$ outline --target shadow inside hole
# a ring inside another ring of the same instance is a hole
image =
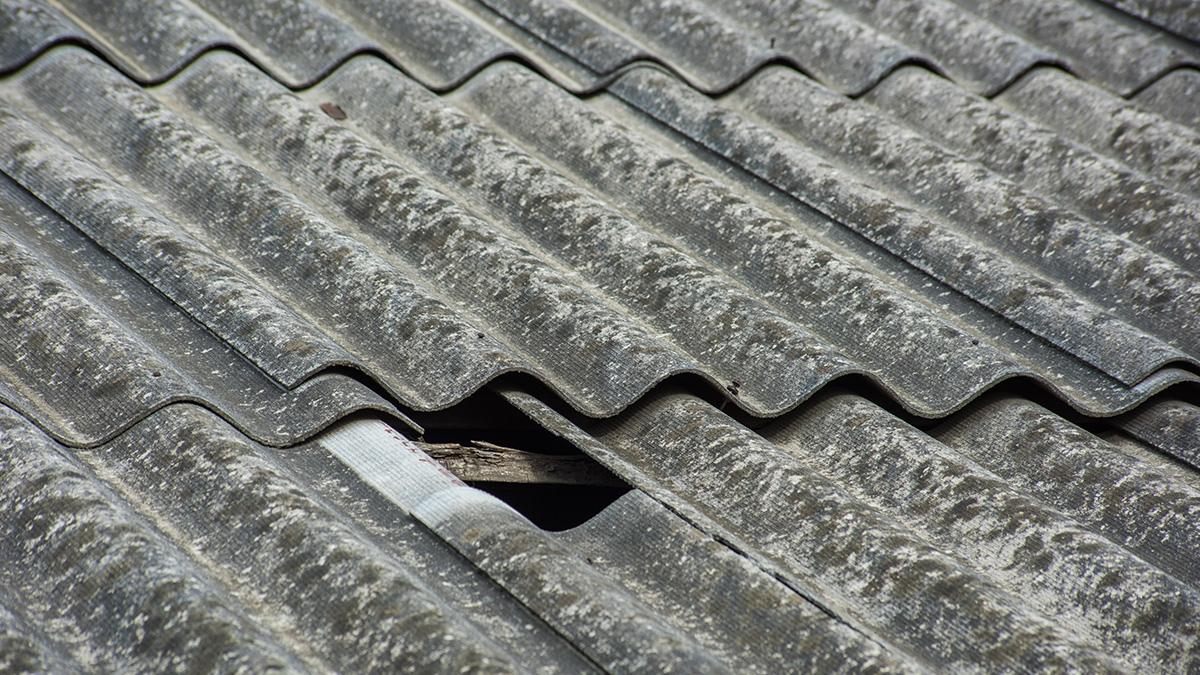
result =
[[[460,453],[451,448],[423,448],[433,457],[469,485],[494,495],[511,506],[540,528],[551,531],[569,529],[584,523],[631,489],[624,481],[562,437],[548,432],[491,390],[483,389],[453,407],[433,412],[405,411],[426,430],[417,441],[424,444],[458,446],[466,452]],[[493,454],[472,466],[472,462],[455,461],[455,455],[471,456],[474,449]],[[546,458],[549,463],[531,462],[536,469],[531,473],[520,470],[521,466],[532,466],[527,461],[530,455]],[[504,458],[503,448],[519,451],[526,457]],[[511,480],[505,477],[507,466],[515,469],[509,476],[524,475]]]
[[[617,487],[606,486],[486,482],[472,481],[469,485],[487,492],[506,502],[540,528],[550,531],[562,531],[583,524],[631,489],[627,486]]]

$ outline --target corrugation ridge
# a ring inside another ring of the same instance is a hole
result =
[[[1153,446],[1160,451],[1200,470],[1200,407],[1189,401],[1166,399],[1154,401],[1117,419],[1116,426],[1133,436]]]

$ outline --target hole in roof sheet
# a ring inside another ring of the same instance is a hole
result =
[[[568,529],[584,523],[631,489],[623,480],[566,441],[551,434],[514,409],[500,397],[485,389],[450,409],[429,413],[411,413],[426,431],[417,441],[418,446],[466,483],[502,499],[540,528],[553,531]]]
[[[617,487],[593,485],[527,484],[489,482],[468,482],[472,486],[490,493],[504,501],[521,513],[541,529],[552,531],[562,531],[583,524],[631,489],[627,486]]]

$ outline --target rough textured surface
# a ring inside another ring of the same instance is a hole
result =
[[[1141,109],[1138,105],[1097,88],[1057,70],[1039,68],[1022,79],[996,99],[1000,104],[1053,129],[1065,137],[1126,164],[1194,197],[1200,196],[1200,133]]]
[[[1024,375],[1046,383],[1073,405],[1091,413],[1114,414],[1191,375],[1178,367],[1195,364],[1193,296],[1200,292],[1191,272],[1046,202],[785,69],[765,71],[718,106],[665,76],[641,70],[618,79],[614,91],[763,177],[757,196],[692,164],[656,135],[623,128],[601,112],[618,103],[589,107],[518,65],[495,66],[455,93],[452,106],[379,60],[359,57],[300,99],[232,54],[207,54],[169,83],[148,93],[81,50],[60,48],[5,84],[6,172],[283,387],[295,388],[334,367],[358,370],[412,409],[444,409],[505,372],[534,373],[584,413],[610,416],[673,374],[700,373],[717,392],[737,381],[735,403],[760,416],[787,411],[839,376],[863,374],[919,415],[942,416],[1004,379]],[[919,272],[902,281],[822,235],[863,235]],[[829,112],[812,124],[770,131],[737,111],[783,121],[795,104],[824,106]],[[768,199],[775,183],[798,200],[781,213]],[[694,122],[718,114],[731,132],[715,135]],[[335,121],[316,104],[335,100],[347,118]],[[1001,237],[986,227],[995,218],[1012,219]],[[1187,263],[1188,238],[1172,252]],[[892,155],[883,173],[870,163]]]
[[[899,71],[870,92],[864,99],[962,157],[980,163],[1033,193],[1087,217],[1090,226],[1107,228],[1142,245],[1195,274],[1200,268],[1200,244],[1193,235],[1200,226],[1200,202],[1115,160],[1094,151],[991,101],[968,94],[948,81],[919,68],[907,68]]]
[[[935,667],[1011,670],[1080,669],[1102,671],[1120,669],[1109,658],[1081,643],[1071,630],[1055,625],[983,576],[941,551],[889,515],[854,497],[842,486],[698,400],[684,395],[666,393],[646,399],[620,421],[603,424],[592,433],[628,460],[768,556],[776,564],[820,591],[834,607],[865,623]]]
[[[1137,104],[1166,118],[1200,132],[1200,72],[1192,69],[1181,69],[1172,72],[1137,94],[1133,99]]]
[[[1122,96],[1142,88],[1173,68],[1200,65],[1200,47],[1178,35],[1195,39],[1195,14],[1181,11],[1167,0],[1110,0],[1124,12],[1090,0],[799,0],[720,3],[709,0],[536,0],[413,0],[397,5],[376,0],[310,0],[251,4],[229,0],[157,0],[147,3],[88,0],[10,0],[0,7],[0,70],[14,70],[54,43],[75,40],[98,50],[140,81],[164,80],[206,50],[229,47],[243,53],[280,81],[295,87],[310,84],[356,53],[377,52],[433,88],[452,88],[497,58],[515,57],[535,64],[562,84],[577,90],[597,88],[622,68],[638,62],[661,62],[707,93],[728,90],[768,62],[790,63],[843,93],[858,94],[868,90],[900,64],[917,62],[947,74],[970,91],[989,95],[1001,90],[1036,64],[1059,64]]]
[[[75,445],[91,445],[113,437],[154,410],[175,401],[190,400],[206,404],[257,439],[277,446],[299,442],[347,412],[369,408],[402,416],[391,404],[352,378],[336,373],[318,374],[288,389],[269,377],[118,262],[5,176],[0,181],[0,217],[5,225],[0,234],[0,285],[4,290],[1,349],[0,400],[25,412],[55,437]]]
[[[0,0],[0,670],[20,672],[873,673],[1188,673],[1200,670],[1200,387],[1200,209],[1194,17],[1171,0],[656,0],[322,0],[243,2],[228,0]],[[524,457],[590,458],[616,487],[542,485],[537,473],[477,491],[420,450],[422,429],[400,411],[427,425],[430,441],[511,445]]]
[[[1179,0],[1102,0],[1108,4],[1162,27],[1180,36],[1196,41],[1200,41],[1200,10],[1193,3]]]

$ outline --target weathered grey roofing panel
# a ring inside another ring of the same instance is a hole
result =
[[[272,2],[267,7],[228,0],[156,0],[152,4],[65,0],[63,13],[39,0],[12,0],[3,11],[12,36],[0,40],[0,70],[15,69],[55,42],[80,41],[99,50],[141,81],[158,81],[170,76],[207,49],[227,47],[239,50],[290,87],[311,84],[357,52],[378,52],[435,89],[451,88],[496,59],[514,57],[531,61],[574,89],[592,89],[621,68],[642,60],[661,61],[707,92],[724,91],[772,60],[791,63],[845,93],[863,93],[899,64],[915,61],[927,63],[974,92],[994,94],[1036,64],[1060,63],[1111,90],[1128,95],[1174,67],[1200,65],[1200,48],[1123,13],[1080,0],[1010,2],[926,0],[917,3],[805,0],[719,4],[703,0],[666,0],[654,3],[598,0],[577,4],[563,0],[542,0],[532,5],[505,0],[413,1],[397,6],[379,0]]]
[[[705,402],[680,393],[660,392],[647,397],[619,419],[602,422],[591,430],[594,436],[710,517],[728,527],[780,565],[821,591],[838,613],[848,613],[936,667],[1033,670],[1070,664],[1099,672],[1120,672],[1123,668],[1063,626],[1058,626],[886,515],[850,495],[842,487],[728,418]]]
[[[585,89],[595,83],[595,75],[486,15],[489,11],[467,0],[466,5],[430,0],[409,0],[399,5],[382,0],[355,0],[351,2],[290,2],[250,3],[222,0],[156,0],[152,2],[91,0],[67,0],[54,6],[42,0],[7,0],[0,10],[0,71],[15,70],[52,45],[63,41],[83,43],[100,52],[140,82],[164,81],[206,51],[226,47],[243,53],[288,86],[310,85],[355,53],[380,52],[434,88],[452,87],[495,59],[519,55],[532,60],[563,79]]]
[[[54,437],[74,445],[91,445],[113,437],[154,410],[173,401],[190,400],[204,403],[256,438],[277,445],[297,442],[349,412],[367,408],[401,414],[375,393],[344,374],[318,375],[287,391],[223,343],[5,176],[0,182],[4,274],[2,278],[5,318],[0,324],[5,367],[0,382],[0,397],[42,424]]]
[[[954,0],[975,13],[1058,55],[1072,71],[1120,95],[1129,95],[1174,67],[1196,65],[1200,50],[1195,44],[1180,40],[1156,28],[1090,0]]]
[[[1179,69],[1168,74],[1140,92],[1131,99],[1138,105],[1176,123],[1184,125],[1195,131],[1200,132],[1200,71],[1192,69]]]
[[[309,462],[335,471],[300,472],[200,408],[181,404],[163,409],[114,441],[91,451],[71,451],[53,443],[26,421],[8,410],[0,437],[10,500],[5,512],[10,533],[2,550],[6,588],[25,592],[27,610],[40,623],[56,621],[56,634],[87,667],[84,672],[163,672],[168,663],[191,663],[196,670],[231,670],[265,656],[298,672],[384,672],[577,673],[594,671],[578,652],[415,520],[384,504],[363,484],[337,475],[336,461],[322,463],[317,445],[286,452],[312,455]],[[356,519],[329,503],[332,494],[355,502]],[[15,554],[22,554],[25,565],[11,564]],[[39,574],[28,574],[37,565],[48,566]],[[156,584],[154,574],[172,577]]]
[[[1200,9],[1194,3],[1187,0],[1100,0],[1106,4],[1113,6],[1194,41],[1200,41]]]
[[[881,83],[863,98],[956,154],[979,163],[1017,183],[1030,192],[1078,212],[1100,227],[1108,228],[1168,258],[1194,274],[1200,269],[1200,239],[1194,235],[1200,227],[1200,203],[1110,158],[1098,154],[985,99],[971,95],[946,80],[919,68],[902,68]]]
[[[585,524],[558,535],[605,574],[620,579],[621,583],[660,613],[680,617],[690,635],[713,650],[722,650],[739,673],[821,672],[826,673],[908,673],[923,672],[915,662],[904,659],[828,615],[735,552],[704,535],[641,491],[630,491]]]
[[[104,37],[124,20],[93,0],[65,0],[79,11],[28,13],[32,3],[5,3],[0,51],[14,69],[54,41],[86,42],[142,81],[174,75],[166,85],[144,90],[83,49],[53,49],[0,84],[0,333],[0,402],[0,447],[0,660],[67,672],[158,672],[168,667],[310,671],[642,672],[925,671],[1187,672],[1197,666],[1199,486],[1195,467],[1200,419],[1191,384],[1103,424],[1105,442],[1025,400],[977,395],[1007,378],[1028,376],[1087,414],[1119,414],[1169,385],[1196,380],[1195,195],[1187,130],[1149,113],[1169,94],[1142,95],[1135,107],[1067,74],[1032,73],[993,105],[964,93],[999,89],[1032,64],[1102,57],[1077,71],[1119,92],[1195,56],[1190,46],[1115,11],[1073,0],[966,11],[942,0],[710,6],[704,0],[487,3],[583,62],[574,64],[476,2],[242,4],[226,0],[158,2],[119,40]],[[375,418],[339,425],[288,451],[260,446],[298,443],[357,408],[397,411],[346,371],[418,409],[446,407],[506,371],[534,374],[564,397],[584,431],[508,381],[491,384],[506,400],[640,488],[576,531],[547,534],[493,498],[465,487]],[[698,373],[756,415],[790,414],[756,434],[688,392],[649,389],[675,373]],[[819,389],[845,374],[863,374],[912,412],[953,417],[928,436],[857,395]],[[614,93],[579,101],[520,64],[486,64],[515,54],[577,90],[615,80]],[[876,85],[869,108],[764,62],[791,63],[849,92]],[[1041,25],[1051,14],[1083,20],[1061,31],[1095,40],[1062,52]],[[616,72],[648,58],[707,88],[743,85],[715,100],[647,67]],[[1095,130],[1052,108],[1060,94],[1079,110],[1133,125]],[[398,64],[427,87],[461,87],[439,98],[376,57],[349,58],[364,48]],[[954,82],[921,71],[891,69],[915,59]],[[196,56],[226,43],[269,74],[230,52]],[[928,112],[957,112],[944,129]],[[329,75],[298,95],[291,86]],[[1128,5],[1149,18],[1160,5]]]
[[[553,10],[536,15],[514,3],[501,0],[483,0],[500,13],[602,74],[640,58],[652,58],[671,67],[700,89],[711,92],[726,90],[766,63],[783,57],[844,89],[861,92],[896,64],[917,54],[819,1],[805,0],[780,6],[758,3],[735,3],[720,7],[694,0],[645,3],[623,0],[584,3],[586,13],[561,1],[548,4]]]
[[[59,52],[23,72],[23,96],[52,115],[65,86],[78,92],[79,109],[54,121],[113,170],[229,260],[242,267],[346,348],[379,380],[411,406],[427,409],[452,405],[495,375],[515,369],[542,373],[576,403],[593,414],[612,414],[659,380],[692,365],[650,335],[404,168],[386,160],[373,148],[232,55],[209,55],[166,91],[229,126],[223,148],[171,110],[81,52]],[[100,121],[130,125],[123,134],[111,135]],[[141,138],[145,150],[126,153],[126,138]],[[256,168],[297,181],[272,180]],[[213,89],[210,77],[224,77],[223,86]],[[193,192],[199,179],[206,188],[202,197]],[[280,348],[279,357],[305,358]],[[219,323],[208,324],[216,333],[229,332]],[[209,281],[202,277],[179,283],[196,284]],[[606,366],[618,358],[625,368]]]
[[[676,245],[757,293],[765,302],[806,327],[880,379],[883,386],[913,408],[925,411],[950,408],[970,391],[1007,376],[1028,371],[979,342],[975,335],[996,336],[996,329],[979,331],[976,314],[956,326],[951,317],[930,315],[930,307],[898,292],[896,282],[857,270],[853,254],[830,248],[807,232],[821,231],[816,218],[793,212],[791,223],[751,206],[730,184],[721,185],[667,152],[658,151],[643,137],[624,131],[605,118],[517,68],[498,66],[481,75],[455,94],[453,100],[547,160]],[[1020,362],[1038,364],[1059,381],[1072,365],[1048,361],[1054,356],[1041,349],[1029,359],[1020,349],[1001,343]],[[939,365],[945,358],[966,365],[949,380]],[[933,300],[943,294],[918,284],[914,293]],[[1110,362],[1123,369],[1127,353]],[[759,384],[743,376],[744,390]],[[886,355],[875,351],[878,344],[889,345]],[[1090,382],[1085,388],[1095,392],[1100,386]],[[963,334],[961,325],[976,335]]]
[[[1053,63],[1059,60],[1051,53],[947,0],[842,0],[841,7],[885,33],[894,36],[931,57],[932,65],[966,89],[984,95],[991,95],[1013,81],[1017,76],[1037,63]]]
[[[1200,354],[1200,319],[1193,310],[1200,302],[1200,282],[1195,274],[1106,230],[1104,226],[1057,207],[971,162],[951,153],[869,108],[828,90],[788,69],[772,68],[763,71],[721,101],[724,105],[818,152],[826,159],[889,192],[894,203],[908,205],[965,234],[978,249],[993,249],[1090,304],[1114,314],[1142,334],[1153,335],[1178,349],[1146,343],[1140,352],[1147,361],[1138,366],[1125,348],[1105,354],[1091,346],[1082,346],[1082,357],[1126,383],[1136,382],[1163,363]],[[1200,246],[1196,228],[1182,228],[1179,233]],[[1071,330],[1073,343],[1087,332]],[[1029,326],[1002,308],[995,308],[1021,324]],[[1113,336],[1100,329],[1104,342]]]
[[[149,81],[166,77],[190,60],[209,49],[232,44],[237,39],[226,29],[218,25],[192,5],[176,0],[114,0],[75,0],[55,6],[41,0],[15,0],[5,3],[4,13],[18,18],[15,24],[18,30],[36,29],[34,33],[44,44],[67,40],[83,42],[97,49],[139,79]],[[3,63],[9,67],[20,66],[30,58],[18,52],[6,52]],[[50,33],[49,27],[66,29],[65,36]]]
[[[602,74],[645,54],[669,66],[698,88],[710,92],[722,91],[751,75],[757,68],[773,60],[789,62],[845,94],[864,93],[901,62],[924,61],[975,93],[995,94],[1036,64],[1062,64],[1119,93],[1133,92],[1173,67],[1200,64],[1200,49],[1147,24],[1095,4],[1070,0],[1054,2],[952,2],[941,0],[867,2],[858,0],[719,3],[702,0],[642,3],[625,0],[594,0],[574,6],[562,1],[538,3],[548,11],[538,13],[504,0],[483,0],[496,11]]]
[[[87,39],[85,32],[58,9],[46,3],[35,0],[25,2],[14,0],[0,5],[0,73],[17,69],[56,43]]]
[[[646,112],[842,223],[976,301],[1122,381],[1133,383],[1181,354],[1177,350],[1045,278],[976,239],[913,208],[833,164],[809,148],[752,121],[735,109],[719,104],[675,83],[668,75],[640,69],[626,75],[612,85],[614,92]],[[1159,265],[1177,288],[1197,291],[1189,276],[1177,274],[1167,265]],[[1115,241],[1115,251],[1127,250],[1140,261],[1149,255]],[[1072,279],[1072,286],[1083,287],[1092,282],[1104,282],[1102,278]],[[1154,295],[1144,303],[1151,306],[1170,297]],[[1131,353],[1149,358],[1140,364],[1129,361]],[[1045,215],[1036,211],[1030,220],[1036,225]],[[911,177],[919,186],[922,174],[916,171]],[[1061,243],[1068,246],[1072,240],[1068,235]]]
[[[894,545],[906,537],[926,541],[1020,599],[1017,603],[1098,645],[1136,672],[1186,672],[1198,653],[1193,625],[1196,603],[1194,535],[1200,486],[1194,471],[1159,457],[1112,446],[1029,402],[1012,397],[988,399],[955,416],[931,438],[853,394],[830,392],[761,431],[771,445],[696,398],[666,391],[652,395],[618,417],[590,426],[586,434],[527,395],[509,390],[504,395],[533,418],[639,484],[669,508],[723,540],[843,621],[911,652],[930,658],[929,625],[916,619],[893,624],[860,608],[859,597],[887,591],[887,582],[858,580],[848,571],[860,563],[867,574],[889,574],[896,568],[868,566],[862,559],[877,555],[870,543],[880,530],[859,533],[852,548],[841,548],[840,536],[852,536],[854,519],[884,513],[904,524],[905,536],[885,529]],[[659,586],[651,559],[636,565],[607,550],[614,566],[637,567],[638,584],[652,595]],[[824,515],[840,503],[837,493],[850,498],[860,508],[822,526]],[[983,606],[967,600],[958,588],[959,612],[970,616]],[[815,584],[809,575],[822,561],[824,578]],[[793,519],[797,529],[818,528],[806,536],[791,536]],[[808,494],[825,494],[825,499],[806,508]],[[977,659],[971,663],[987,670],[1001,666]],[[605,513],[581,531],[609,522]],[[802,509],[803,516],[788,520],[793,509]],[[622,538],[643,536],[632,528]],[[969,639],[955,649],[972,649]],[[909,609],[909,617],[930,617]],[[950,442],[960,454],[934,439]],[[834,563],[843,563],[841,579]]]
[[[1200,469],[1200,408],[1187,401],[1167,399],[1153,402],[1120,418],[1117,423],[1121,429],[1160,450]]]
[[[500,136],[379,62],[361,60],[351,63],[328,82],[309,93],[311,100],[326,98],[353,103],[355,115],[347,123],[411,163],[424,167],[446,190],[452,190],[462,201],[488,208],[489,221],[504,225],[542,258],[553,261],[601,291],[627,315],[638,319],[724,384],[737,379],[745,384],[742,401],[758,410],[777,410],[795,405],[797,392],[807,391],[840,374],[864,371],[834,348],[697,259],[677,249],[645,225],[649,219],[633,220],[566,178],[556,174]],[[522,102],[510,99],[502,103],[515,112]]]
[[[1054,69],[1037,69],[1021,79],[994,100],[1002,106],[1051,128],[1065,137],[1144,172],[1186,194],[1200,198],[1200,132],[1172,122],[1141,108],[1137,104],[1113,95],[1068,74]]]
[[[987,397],[932,432],[933,436],[1000,477],[1015,489],[1023,490],[1095,530],[1194,587],[1200,587],[1200,531],[1194,526],[1200,516],[1200,492],[1193,484],[1181,480],[1165,463],[1151,463],[1126,453],[1031,402],[1012,397]]]
[[[1002,379],[1026,374],[1045,382],[1082,410],[1114,415],[1189,374],[1163,365],[1191,362],[1190,356],[1024,270],[1025,265],[939,224],[933,242],[889,235],[887,212],[919,230],[930,222],[815,158],[834,184],[815,194],[818,206],[936,277],[1063,348],[1066,354],[1026,334],[997,340],[1008,328],[979,332],[990,311],[972,303],[947,313],[945,292],[925,278],[906,289],[809,233],[830,225],[795,207],[788,221],[741,198],[736,184],[714,179],[628,132],[518,65],[497,66],[453,96],[468,116],[375,59],[359,58],[301,100],[232,54],[209,54],[151,95],[78,49],[57,49],[6,82],[8,172],[282,385],[293,386],[334,366],[357,367],[413,408],[434,409],[453,404],[502,372],[536,373],[580,409],[596,416],[615,413],[667,376],[702,372],[718,389],[731,384],[742,407],[764,416],[788,410],[839,375],[866,373],[909,408],[925,415],[944,415]],[[621,84],[626,96],[653,96],[653,105],[690,100],[673,79],[641,74],[642,89]],[[1167,269],[1157,290],[1161,308],[1180,308],[1195,287],[1188,275]],[[1188,312],[1139,317],[1145,303],[1141,277],[1126,280],[1132,315],[1148,326],[1188,324]],[[975,176],[975,167],[895,131],[954,170]],[[343,104],[350,116],[340,124],[315,109],[327,97]],[[960,269],[964,253],[992,261],[965,282]],[[1050,208],[1025,199],[1023,217],[1038,226]],[[875,204],[885,216],[877,223],[860,220],[853,204]],[[1066,276],[1071,285],[1101,300],[1110,296],[1092,291],[1095,278]],[[692,135],[698,134],[685,107],[667,121]],[[923,184],[917,170],[885,180]],[[495,133],[505,133],[535,154],[529,155]],[[967,365],[947,376],[945,362]],[[1181,342],[1189,334],[1161,330]]]
[[[284,387],[294,387],[328,365],[357,365],[356,360],[274,296],[269,295],[202,243],[159,213],[156,209],[78,153],[70,145],[11,108],[0,108],[0,124],[6,133],[4,171],[19,180],[97,243],[103,246],[144,279],[148,280],[191,316],[207,325]],[[77,110],[68,99],[58,99],[65,112]],[[189,191],[200,187],[202,178],[195,178],[188,186]],[[49,96],[61,93],[56,87],[45,87]]]
[[[1010,486],[1008,480],[985,469],[898,420],[875,405],[848,393],[825,392],[802,412],[761,431],[767,439],[833,479],[866,503],[903,521],[926,538],[970,563],[972,569],[991,578],[1045,614],[1078,627],[1110,654],[1118,654],[1139,673],[1160,669],[1184,674],[1200,663],[1200,638],[1188,629],[1200,615],[1200,593],[1075,521]],[[1161,607],[1173,607],[1169,617],[1162,616]]]
[[[80,462],[64,454],[56,444],[11,410],[0,411],[0,478],[3,482],[1,572],[5,587],[19,596],[21,604],[39,623],[57,626],[55,632],[85,672],[164,672],[174,663],[199,670],[234,672],[241,669],[302,673],[310,670],[279,647],[270,634],[222,591],[220,584]]]
[[[908,655],[858,632],[810,604],[762,570],[641,494],[630,495],[585,528],[557,535],[541,531],[493,497],[463,486],[410,445],[409,461],[393,445],[408,443],[376,419],[343,424],[300,447],[274,451],[256,444],[201,407],[184,404],[165,407],[109,443],[86,451],[60,446],[11,409],[0,414],[0,479],[5,483],[4,544],[0,549],[5,599],[21,611],[0,614],[9,655],[84,672],[161,672],[169,664],[222,671],[267,666],[287,672],[591,672],[596,664],[606,672],[760,672],[819,665],[824,672],[924,673]],[[390,445],[362,431],[365,426],[390,436]],[[722,619],[714,623],[702,617],[719,607]],[[684,576],[671,578],[681,552]],[[49,640],[35,626],[55,625]]]

